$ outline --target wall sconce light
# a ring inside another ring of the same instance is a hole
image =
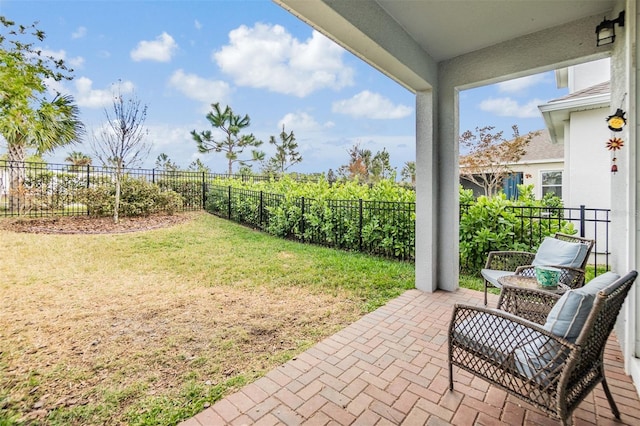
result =
[[[601,23],[596,27],[597,42],[597,46],[612,44],[615,40],[615,24],[618,24],[620,27],[624,27],[625,11],[621,11],[616,19],[612,20],[609,20],[605,17]]]

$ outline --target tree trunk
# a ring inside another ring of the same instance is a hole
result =
[[[113,218],[115,223],[119,223],[119,210],[121,191],[122,167],[119,161],[116,169],[115,184],[115,191],[114,210],[114,214]]]

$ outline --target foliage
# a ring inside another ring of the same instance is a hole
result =
[[[270,137],[269,143],[275,146],[276,154],[263,164],[263,173],[268,175],[273,174],[283,175],[290,167],[301,162],[302,161],[302,157],[298,151],[298,145],[295,141],[295,137],[292,130],[288,135],[283,124],[282,132],[279,135],[281,141],[277,141],[274,136]]]
[[[349,156],[349,163],[338,168],[338,174],[343,177],[350,180],[356,180],[363,183],[374,183],[386,179],[395,179],[395,172],[390,163],[390,157],[385,148],[374,155],[370,150],[361,148],[358,142],[348,150]]]
[[[19,163],[24,161],[29,148],[35,150],[38,155],[52,151],[56,148],[78,141],[84,133],[84,127],[79,119],[79,110],[72,97],[67,95],[56,94],[51,101],[46,99],[48,80],[71,80],[71,71],[63,61],[44,54],[35,44],[45,41],[45,33],[37,28],[35,23],[29,26],[20,25],[0,15],[0,23],[6,31],[0,35],[0,110],[0,132],[7,144],[9,161]],[[9,179],[10,190],[9,194],[11,209],[17,211],[21,208],[17,196],[24,191],[25,168],[13,167]]]
[[[490,126],[475,129],[475,132],[465,131],[460,137],[460,144],[462,148],[468,150],[467,154],[460,157],[460,176],[465,179],[483,188],[487,197],[492,197],[500,191],[500,187],[504,178],[511,173],[510,164],[516,163],[526,152],[527,145],[538,132],[531,132],[524,136],[520,136],[518,128],[515,124],[513,128],[513,138],[509,140],[504,140],[502,131],[493,134],[494,127]]]
[[[461,207],[460,224],[460,263],[462,271],[477,274],[484,265],[489,251],[513,250],[530,251],[546,236],[561,232],[571,234],[575,233],[573,225],[562,218],[562,203],[557,197],[535,200],[532,186],[519,185],[520,197],[515,201],[507,200],[503,193],[490,198],[483,196],[474,201],[472,191],[460,188],[460,203]]]
[[[64,161],[70,163],[69,172],[79,172],[84,170],[87,166],[92,164],[92,158],[89,156],[79,151],[73,151],[68,154]]]
[[[182,200],[182,207],[189,210],[202,208],[203,190],[203,177],[201,173],[192,172],[190,176],[185,176],[184,171],[178,176],[174,176],[168,175],[159,177],[155,182],[162,191],[171,191],[180,195]]]
[[[383,180],[370,186],[361,185],[353,181],[347,181],[331,184],[325,178],[314,182],[297,182],[287,177],[269,182],[245,182],[236,180],[214,181],[207,197],[206,210],[227,218],[231,212],[231,219],[259,228],[273,235],[351,250],[359,250],[404,259],[413,259],[414,252],[415,192],[400,187],[390,180]]]
[[[103,165],[115,167],[115,191],[112,211],[114,222],[118,222],[120,207],[121,186],[125,167],[131,168],[137,165],[147,157],[151,147],[144,139],[149,134],[144,125],[147,114],[147,105],[141,105],[141,100],[133,96],[127,100],[122,93],[122,88],[119,86],[113,100],[111,113],[105,108],[106,126],[102,128],[98,137],[94,137],[92,145],[96,155]]]
[[[401,176],[404,181],[409,183],[413,186],[415,186],[416,178],[416,165],[415,161],[407,161],[404,165],[401,171]]]
[[[158,169],[168,172],[178,171],[179,169],[178,165],[170,159],[166,153],[160,153],[156,159],[155,166]]]
[[[226,106],[223,111],[218,102],[211,105],[213,110],[209,112],[206,116],[212,127],[221,131],[224,135],[223,139],[218,140],[210,130],[206,130],[199,133],[193,130],[191,134],[198,147],[199,152],[204,153],[215,152],[219,153],[224,152],[228,162],[228,174],[233,174],[233,165],[237,162],[242,166],[254,161],[262,161],[264,158],[264,153],[255,149],[252,151],[252,159],[242,159],[238,156],[243,153],[246,148],[257,148],[263,143],[252,134],[241,134],[241,131],[250,126],[250,119],[248,115],[242,116],[236,115],[230,107]]]
[[[121,190],[118,214],[123,217],[136,216],[147,216],[151,214],[163,212],[171,215],[182,208],[182,197],[176,192],[169,190],[162,191],[158,185],[150,183],[143,179],[137,179],[124,175],[121,181]],[[113,214],[115,207],[115,200],[116,188],[115,183],[106,183],[81,189],[79,198],[87,207],[90,214],[96,216],[108,216]]]
[[[187,170],[196,172],[207,173],[207,174],[211,173],[211,169],[207,166],[198,158],[191,163],[190,163]]]

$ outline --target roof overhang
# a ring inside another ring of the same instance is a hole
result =
[[[565,123],[569,121],[571,113],[609,107],[611,94],[609,93],[595,95],[579,98],[550,102],[539,107],[552,141],[559,143],[563,143],[564,139],[564,133]]]
[[[437,80],[438,64],[496,47],[495,52],[505,52],[499,47],[511,41],[528,37],[533,34],[552,31],[554,36],[547,39],[555,42],[556,48],[544,46],[552,61],[560,66],[571,65],[579,56],[563,57],[566,43],[582,57],[589,55],[607,56],[610,47],[604,46],[596,49],[595,26],[619,3],[614,0],[460,0],[453,1],[433,0],[400,1],[396,0],[272,0],[362,59],[413,91],[428,90]],[[564,31],[576,22],[588,25],[579,34]]]

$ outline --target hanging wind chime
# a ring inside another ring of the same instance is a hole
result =
[[[618,108],[614,114],[607,117],[606,119],[609,129],[613,132],[618,132],[622,131],[624,126],[626,123],[625,113],[622,109]],[[607,149],[612,152],[612,161],[611,172],[615,174],[618,170],[617,163],[616,151],[621,149],[624,145],[624,141],[613,133],[611,138],[606,142]]]

